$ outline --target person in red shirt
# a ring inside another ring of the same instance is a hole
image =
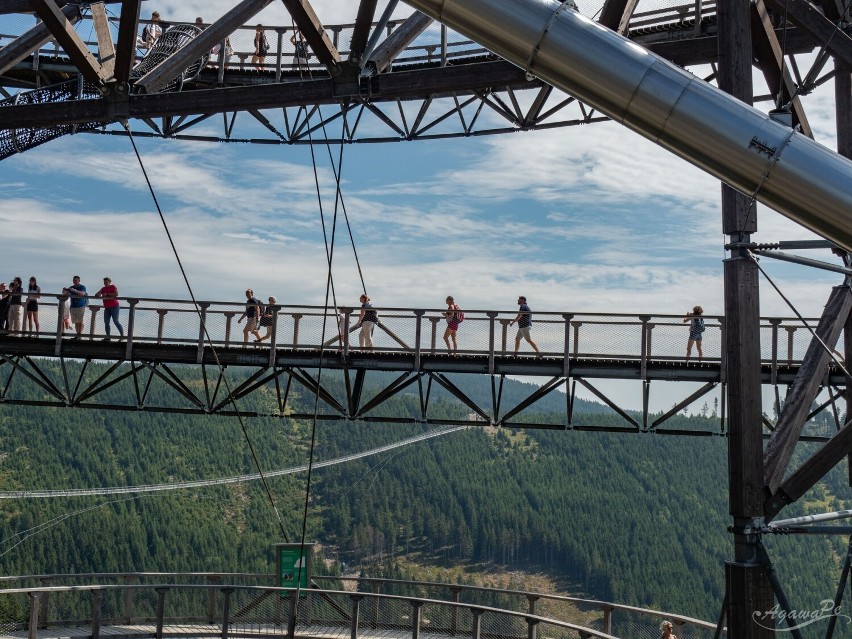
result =
[[[104,286],[96,293],[95,297],[102,298],[103,302],[104,320],[106,339],[110,340],[110,320],[112,320],[119,332],[121,339],[124,335],[123,328],[119,321],[119,311],[120,307],[118,299],[119,291],[108,276],[103,278]]]

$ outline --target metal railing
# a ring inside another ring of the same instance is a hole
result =
[[[324,71],[325,67],[317,62],[315,57],[310,56],[307,66],[297,64],[295,45],[289,40],[295,32],[293,26],[266,26],[271,46],[263,63],[259,65],[253,64],[255,26],[249,25],[236,29],[229,37],[233,53],[225,63],[229,70],[254,70],[258,65],[262,70],[275,71],[277,81],[285,70]],[[488,50],[460,35],[435,23],[427,29],[393,61],[394,65],[439,63],[443,66],[461,58],[488,54]],[[653,8],[636,13],[631,23],[631,28],[665,27],[694,20],[696,25],[716,12],[716,0],[695,0],[694,2]],[[349,59],[349,46],[355,24],[324,25],[326,32],[343,59]],[[35,22],[25,21],[20,15],[0,16],[0,47],[13,40]],[[92,53],[97,54],[97,41],[90,38],[94,30],[91,23],[91,15],[86,13],[74,28],[84,40]],[[39,49],[39,54],[47,58],[66,58],[66,54],[54,41]],[[578,4],[580,12],[595,17],[601,10],[602,2],[580,0]],[[390,20],[385,27],[386,35],[390,35],[404,20]],[[118,32],[118,18],[111,17],[110,23],[114,41]],[[218,51],[210,59],[210,65],[217,68],[222,61]],[[140,30],[151,21],[140,20]],[[168,26],[179,24],[195,24],[169,21]],[[36,71],[39,63],[37,55],[33,64]],[[145,53],[145,49],[139,49],[140,58]]]
[[[669,619],[676,625],[676,634],[685,639],[708,639],[715,634],[715,624],[684,616],[589,599],[522,591],[422,582],[358,578],[316,577],[313,589],[300,591],[270,587],[275,575],[227,573],[130,573],[103,575],[49,575],[3,578],[0,604],[8,616],[0,624],[0,636],[50,639],[64,637],[134,636],[163,637],[185,636],[204,637],[321,637],[378,638],[465,637],[473,639],[541,639],[618,636],[656,639],[661,619]],[[389,590],[411,590],[413,594],[389,594]],[[36,581],[36,587],[8,587]],[[53,585],[71,581],[76,585]],[[334,588],[316,588],[327,583]],[[104,579],[122,582],[105,584]]]
[[[244,303],[201,301],[196,309],[190,301],[146,298],[121,298],[120,320],[130,356],[134,344],[191,345],[198,349],[200,358],[206,347],[293,350],[337,350],[344,355],[359,350],[420,356],[448,352],[443,338],[447,323],[443,309],[374,308],[380,319],[371,335],[373,347],[369,349],[358,347],[362,329],[358,323],[360,308],[340,307],[339,312],[314,306],[272,305],[268,326],[258,326],[258,333],[245,334]],[[683,315],[656,315],[576,312],[534,312],[531,335],[544,357],[640,362],[644,363],[685,361],[689,327]],[[458,355],[488,357],[514,355],[516,345],[516,329],[513,325],[517,310],[465,310],[465,318],[457,330]],[[761,362],[775,367],[799,364],[811,341],[811,332],[796,318],[761,318]],[[39,305],[40,331],[5,335],[7,347],[15,337],[34,337],[55,340],[57,356],[64,340],[75,338],[75,331],[66,327],[61,309],[68,299],[63,296],[43,295]],[[706,315],[702,344],[704,361],[723,361],[725,350],[723,317]],[[86,309],[83,339],[104,339],[101,301],[92,299]],[[527,341],[520,340],[520,356],[535,355]],[[112,326],[112,339],[118,339],[118,330]],[[694,348],[691,359],[699,359]],[[256,341],[258,335],[266,338],[261,342]],[[813,326],[818,320],[806,320]]]

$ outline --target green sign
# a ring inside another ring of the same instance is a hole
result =
[[[276,544],[276,551],[278,582],[279,587],[286,587],[308,589],[312,573],[313,544]]]

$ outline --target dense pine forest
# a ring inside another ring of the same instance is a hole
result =
[[[566,593],[673,611],[715,621],[723,596],[723,563],[733,555],[728,532],[726,442],[723,437],[685,437],[550,430],[509,430],[481,426],[312,472],[306,538],[321,543],[330,570],[417,577],[423,567],[466,566],[466,575],[506,570],[548,574]],[[272,572],[272,543],[299,540],[303,524],[306,472],[267,480],[282,520],[278,521],[260,481],[201,488],[93,497],[0,500],[0,571],[5,574],[159,571],[221,571]],[[137,486],[239,476],[256,472],[253,455],[236,418],[9,406],[0,404],[0,491]],[[269,471],[305,465],[314,438],[314,461],[323,461],[404,439],[428,429],[415,421],[420,398],[403,392],[381,409],[384,413],[413,418],[410,425],[318,422],[314,433],[311,422],[255,417],[244,424],[262,469]],[[833,595],[846,542],[840,538],[809,537],[765,540],[793,604],[807,610]],[[850,499],[845,463],[784,516],[845,508]],[[586,424],[614,424],[620,419],[602,405],[579,401],[575,410]],[[467,408],[436,390],[430,413],[450,420],[466,417]],[[559,423],[565,397],[555,392],[529,409]],[[469,395],[485,403],[490,381],[460,376],[454,379]],[[688,422],[718,431],[718,419],[705,409],[697,415],[673,417],[673,428]],[[530,392],[531,386],[506,380],[503,399],[510,405]],[[306,391],[289,396],[294,412],[310,412],[314,399]],[[37,399],[38,389],[17,390]],[[188,384],[197,372],[184,370]],[[153,386],[152,397],[167,390]],[[811,451],[800,444],[800,458]],[[263,392],[252,402],[266,402]]]

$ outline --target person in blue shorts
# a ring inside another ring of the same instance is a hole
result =
[[[537,346],[531,337],[532,315],[530,307],[527,304],[527,299],[523,296],[519,296],[517,303],[519,304],[519,311],[515,319],[510,322],[510,325],[518,323],[518,330],[515,340],[515,355],[519,350],[522,338],[526,340],[532,347],[538,356],[540,356],[540,352]]]
[[[682,323],[690,323],[686,359],[688,363],[694,344],[697,350],[699,363],[703,357],[702,344],[702,335],[705,329],[704,321],[702,317],[703,311],[702,307],[697,305],[693,308],[692,312],[688,312]]]

